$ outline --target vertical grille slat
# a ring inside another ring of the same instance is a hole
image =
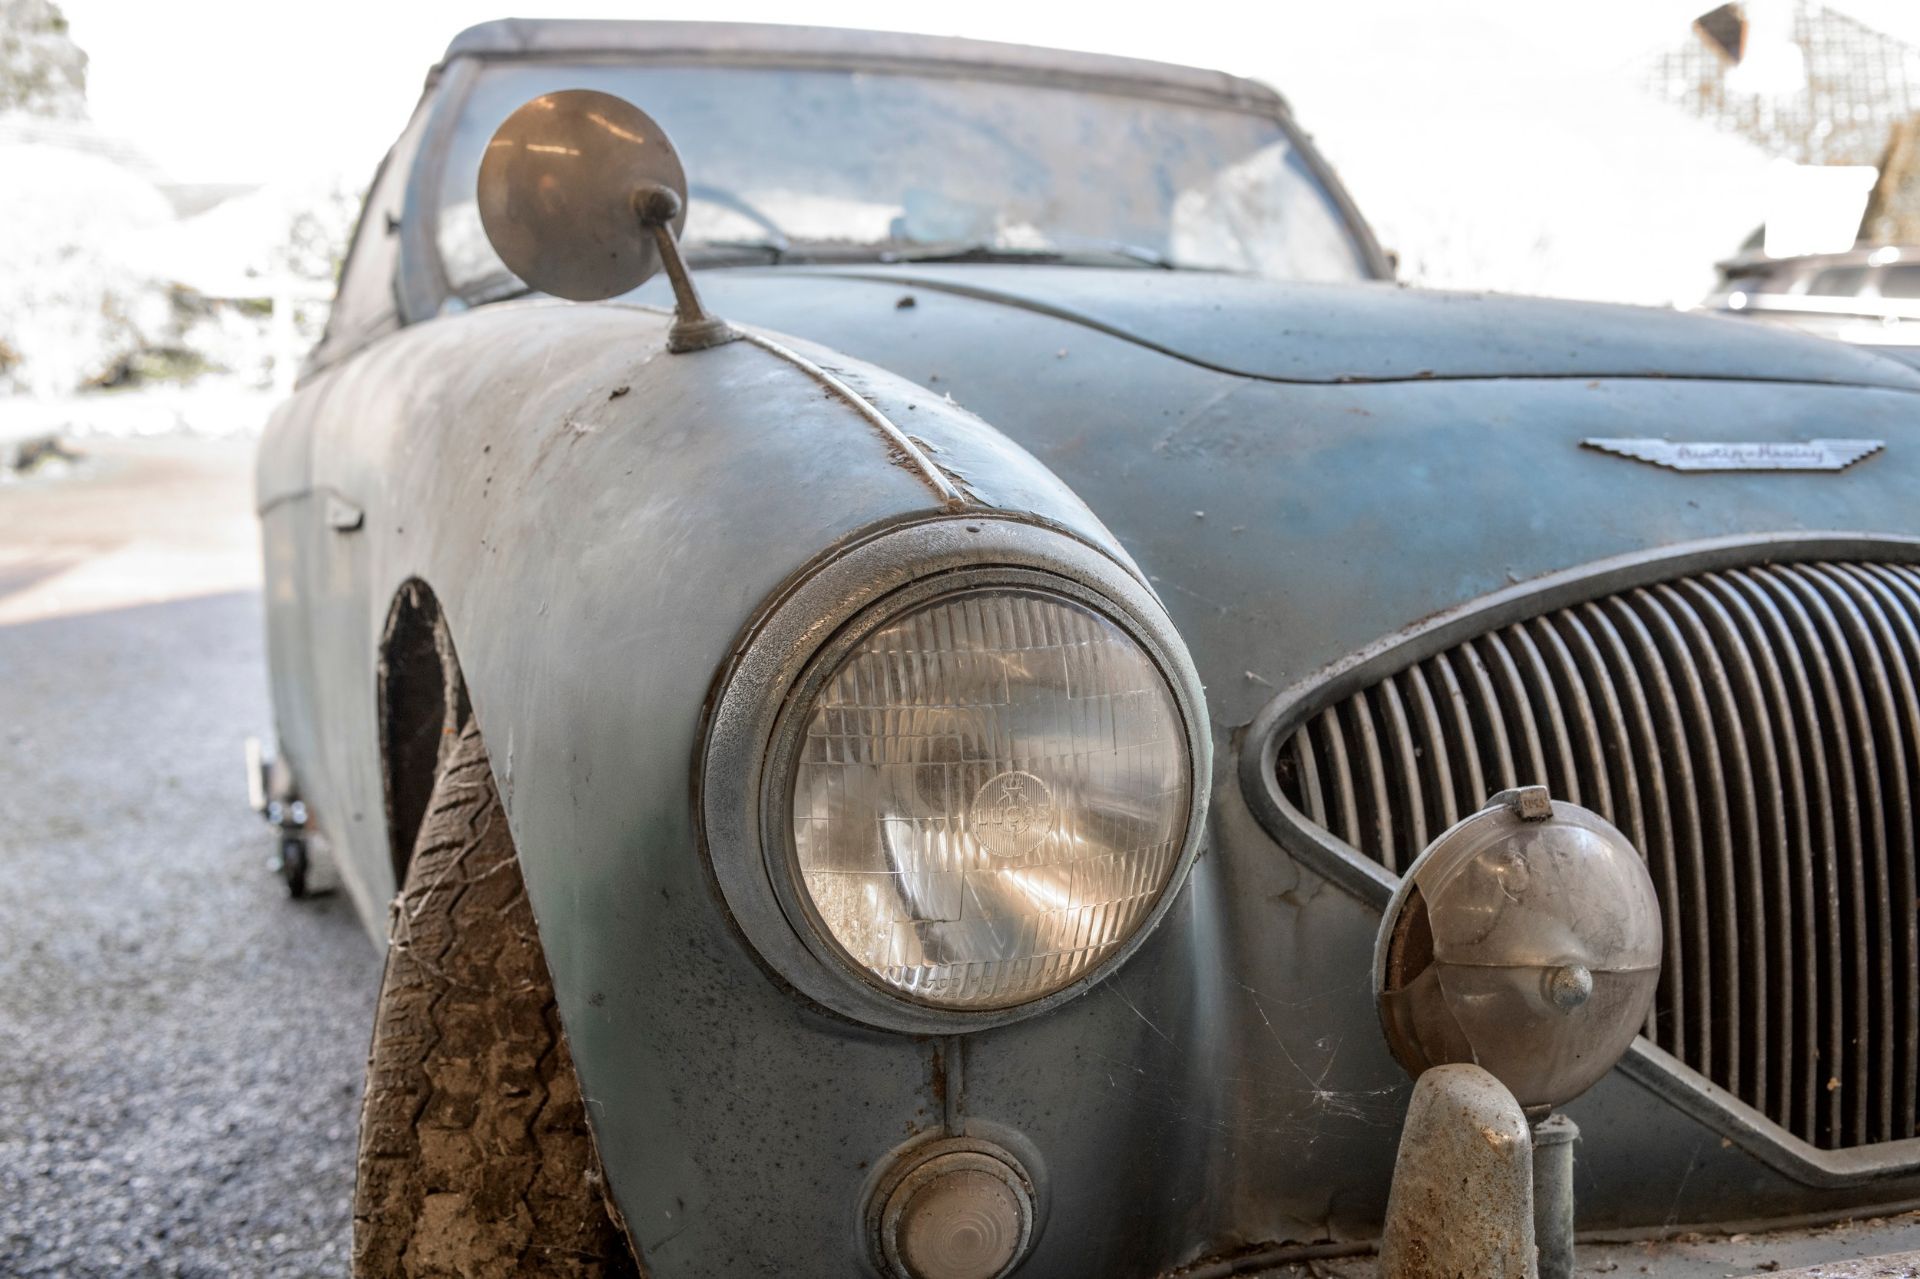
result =
[[[1367,778],[1369,802],[1365,807],[1374,819],[1361,828],[1371,835],[1371,845],[1365,849],[1389,870],[1397,873],[1402,867],[1401,848],[1396,838],[1392,799],[1389,794],[1389,778],[1386,772],[1379,733],[1376,729],[1370,696],[1363,692],[1349,703],[1354,741],[1358,741],[1360,764]]]
[[[1600,776],[1599,804],[1608,810],[1621,812],[1626,829],[1638,849],[1645,847],[1645,824],[1637,777],[1627,745],[1630,737],[1618,690],[1606,674],[1604,660],[1592,632],[1575,612],[1569,611],[1552,620],[1555,637],[1573,668],[1569,681],[1583,698],[1597,694],[1604,717],[1588,706],[1582,719],[1588,726],[1588,747]]]
[[[1659,746],[1649,766],[1658,771],[1672,770],[1672,783],[1667,788],[1674,833],[1672,849],[1676,911],[1685,925],[1683,944],[1678,948],[1681,966],[1688,972],[1692,1001],[1684,1015],[1694,1030],[1695,1056],[1688,1060],[1706,1075],[1717,1079],[1716,1064],[1730,1053],[1723,1027],[1715,1034],[1717,1018],[1712,980],[1714,961],[1703,828],[1692,753],[1688,750],[1679,697],[1664,659],[1639,615],[1617,596],[1605,602],[1634,651],[1637,668],[1646,674],[1654,694],[1652,705]]]
[[[1332,708],[1321,714],[1320,724],[1332,770],[1331,774],[1332,794],[1339,802],[1339,823],[1332,832],[1357,848],[1360,844],[1360,821],[1358,813],[1358,789],[1338,717]]]
[[[1789,900],[1783,893],[1785,858],[1767,856],[1767,850],[1787,848],[1776,756],[1772,747],[1771,719],[1753,656],[1740,629],[1705,583],[1684,580],[1668,590],[1684,603],[1685,621],[1717,695],[1719,740],[1727,744],[1721,763],[1723,776],[1732,782],[1735,844],[1746,851],[1745,911],[1758,930],[1742,977],[1752,1011],[1754,1093],[1771,1113],[1790,1113],[1785,1081],[1793,1057],[1793,1008],[1783,997],[1785,976],[1791,971],[1790,936],[1780,912]]]
[[[1917,841],[1912,804],[1920,794],[1920,694],[1913,673],[1920,668],[1920,629],[1916,629],[1915,617],[1920,614],[1920,598],[1905,590],[1896,578],[1891,586],[1881,566],[1842,566],[1874,596],[1876,613],[1887,630],[1887,665],[1898,683],[1898,721],[1904,725],[1904,793],[1895,816],[1900,825],[1896,847],[1912,847]],[[1903,1026],[1900,1078],[1920,1075],[1920,886],[1913,859],[1896,858],[1895,898],[1904,951],[1898,973],[1897,1014]],[[1910,1089],[1897,1093],[1896,1131],[1912,1133],[1920,1122],[1920,1101]]]
[[[1899,969],[1899,929],[1893,917],[1893,860],[1899,856],[1899,837],[1889,830],[1894,814],[1908,814],[1906,764],[1884,773],[1881,761],[1899,762],[1899,719],[1893,707],[1893,690],[1871,629],[1860,611],[1859,600],[1825,567],[1809,572],[1844,638],[1839,645],[1849,656],[1849,700],[1856,708],[1855,737],[1868,781],[1868,803],[1863,821],[1873,839],[1868,910],[1881,943],[1872,950],[1872,981],[1880,1003],[1880,1023],[1866,1035],[1874,1048],[1865,1053],[1859,1080],[1867,1087],[1871,1126],[1879,1142],[1893,1139],[1895,1052],[1902,1037],[1894,1023],[1895,975]]]
[[[1771,1111],[1792,1131],[1806,1138],[1814,1100],[1809,1088],[1817,1046],[1812,1034],[1811,984],[1794,980],[1800,970],[1802,928],[1810,928],[1811,892],[1800,892],[1796,867],[1806,865],[1805,858],[1783,854],[1809,846],[1805,793],[1799,773],[1797,740],[1790,727],[1790,711],[1784,679],[1757,615],[1729,582],[1716,578],[1682,583],[1681,589],[1699,601],[1721,642],[1736,658],[1746,696],[1741,711],[1756,746],[1750,756],[1757,763],[1756,796],[1766,817],[1753,845],[1756,857],[1771,849],[1780,852],[1756,873],[1755,888],[1769,890],[1761,909],[1773,946],[1772,980],[1765,985],[1762,1001],[1778,1015],[1776,1082]]]
[[[1481,763],[1482,742],[1470,712],[1468,695],[1446,654],[1435,655],[1432,661],[1454,736],[1452,758],[1462,766],[1453,778],[1456,810],[1461,815],[1474,811],[1485,795],[1490,793]]]
[[[1516,653],[1527,701],[1527,712],[1547,760],[1547,768],[1538,777],[1556,795],[1576,804],[1585,802],[1563,707],[1558,697],[1540,650],[1523,624],[1507,629],[1510,651]]]
[[[1456,650],[1472,682],[1473,699],[1470,705],[1470,712],[1479,728],[1479,739],[1491,748],[1486,786],[1488,794],[1512,786],[1516,773],[1511,744],[1506,734],[1504,718],[1495,693],[1491,673],[1476,648],[1470,642]]]
[[[1870,1065],[1874,1019],[1872,944],[1869,923],[1869,873],[1875,855],[1870,848],[1880,799],[1877,771],[1872,767],[1871,750],[1856,750],[1857,737],[1865,721],[1865,709],[1853,660],[1838,626],[1820,593],[1800,574],[1787,575],[1769,567],[1761,573],[1782,586],[1790,603],[1797,609],[1812,646],[1828,659],[1821,669],[1831,713],[1827,719],[1830,765],[1837,760],[1844,783],[1836,796],[1841,802],[1840,829],[1846,838],[1839,898],[1852,912],[1852,944],[1847,951],[1852,966],[1842,983],[1855,991],[1854,1020],[1826,1087],[1843,1095],[1843,1115],[1859,1142],[1869,1141]]]
[[[1619,810],[1625,834],[1649,861],[1652,876],[1669,880],[1669,890],[1661,895],[1666,959],[1677,979],[1661,985],[1642,1033],[1658,1039],[1663,1016],[1671,1030],[1670,1039],[1684,1043],[1685,1019],[1674,1012],[1684,995],[1684,970],[1674,952],[1681,935],[1677,916],[1678,896],[1671,886],[1673,863],[1670,832],[1666,820],[1663,770],[1654,769],[1648,779],[1650,784],[1644,800],[1639,770],[1659,755],[1643,690],[1613,625],[1591,605],[1567,611],[1557,620],[1577,637],[1584,679],[1601,693],[1609,710],[1605,738],[1620,779],[1615,793],[1624,797],[1625,808]]]
[[[1526,769],[1524,777],[1514,772],[1502,778],[1502,787],[1530,784],[1547,784],[1550,776],[1537,724],[1518,667],[1501,635],[1494,633],[1485,637],[1484,643],[1491,652],[1493,660],[1487,664],[1501,695],[1502,709],[1508,721],[1510,736],[1525,747],[1524,760],[1516,755],[1513,767]]]
[[[1406,672],[1424,739],[1428,745],[1426,758],[1425,787],[1431,799],[1430,813],[1436,833],[1449,827],[1460,817],[1460,811],[1454,787],[1453,750],[1448,741],[1448,733],[1441,720],[1431,688],[1421,668],[1415,665]]]
[[[1306,733],[1302,732],[1289,740],[1284,749],[1284,766],[1292,769],[1300,792],[1304,797],[1304,809],[1309,820],[1318,826],[1327,827],[1329,820],[1324,790],[1319,771],[1318,754],[1311,747]]]
[[[1824,661],[1819,664],[1819,679],[1809,669],[1806,658],[1817,655],[1817,650],[1802,651],[1801,632],[1789,619],[1790,602],[1752,572],[1729,574],[1728,579],[1759,610],[1767,626],[1772,651],[1783,660],[1790,675],[1801,776],[1813,778],[1809,812],[1813,827],[1812,843],[1800,851],[1804,864],[1803,884],[1820,926],[1815,935],[1826,944],[1816,949],[1821,980],[1818,985],[1819,1007],[1823,1012],[1824,1052],[1815,1058],[1822,1066],[1811,1071],[1807,1082],[1820,1113],[1816,1128],[1835,1135],[1843,1132],[1841,1101],[1837,1088],[1827,1088],[1845,1054],[1847,1017],[1845,1003],[1847,956],[1841,921],[1839,860],[1841,806],[1834,793],[1835,783],[1851,788],[1851,775],[1836,780],[1829,770],[1828,735],[1822,726],[1821,707],[1833,705],[1832,688]]]
[[[1416,746],[1397,681],[1389,679],[1378,688],[1384,708],[1383,723],[1398,766],[1401,785],[1404,789],[1401,822],[1406,828],[1406,847],[1423,848],[1427,842],[1426,793]],[[1428,752],[1445,748],[1429,746]]]
[[[1573,730],[1567,749],[1587,805],[1610,812],[1614,807],[1605,751],[1600,739],[1600,724],[1585,683],[1564,640],[1553,626],[1543,619],[1536,619],[1532,624],[1535,635],[1535,647],[1548,661],[1558,702],[1571,705]]]
[[[1756,839],[1750,771],[1729,677],[1700,619],[1670,585],[1651,588],[1676,642],[1675,664],[1686,677],[1688,700],[1694,714],[1696,773],[1708,780],[1709,820],[1719,861],[1718,895],[1720,997],[1726,1004],[1731,1062],[1728,1087],[1744,1094],[1764,1099],[1767,1089],[1766,941],[1759,846]]]
[[[1673,750],[1687,761],[1690,781],[1698,783],[1695,800],[1704,800],[1696,816],[1695,830],[1710,853],[1695,860],[1696,911],[1705,924],[1705,946],[1711,948],[1711,978],[1703,982],[1712,997],[1706,1010],[1715,1030],[1710,1042],[1717,1043],[1728,1090],[1743,1096],[1747,1041],[1742,1035],[1743,994],[1739,980],[1741,928],[1728,798],[1717,771],[1719,751],[1704,682],[1674,618],[1650,593],[1639,589],[1632,596],[1672,679],[1677,722]]]
[[[1276,753],[1281,791],[1302,816],[1392,872],[1401,873],[1429,839],[1505,787],[1537,782],[1614,820],[1647,858],[1666,925],[1664,969],[1646,1035],[1793,1134],[1827,1150],[1920,1136],[1920,1057],[1920,787],[1920,567],[1896,562],[1754,564],[1681,576],[1504,624],[1414,662],[1301,722]]]

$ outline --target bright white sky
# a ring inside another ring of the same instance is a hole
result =
[[[922,31],[1152,57],[1263,78],[1286,93],[1389,243],[1407,252],[1417,279],[1644,300],[1686,300],[1755,224],[1762,156],[1638,92],[1627,70],[1649,53],[1687,39],[1690,20],[1713,0],[1386,0],[1061,4],[1037,0],[977,0],[967,5],[903,5],[897,0],[705,0],[698,17]],[[415,102],[424,73],[460,28],[510,12],[517,16],[634,17],[661,15],[659,7],[588,0],[60,0],[90,61],[89,98],[97,122],[137,143],[178,181],[304,181],[337,172],[362,185]],[[1828,0],[1878,27],[1920,44],[1920,5],[1911,0]],[[1642,245],[1666,259],[1627,279]]]
[[[75,37],[91,57],[89,91],[93,114],[103,126],[134,139],[180,181],[243,181],[337,168],[369,171],[414,102],[423,75],[458,29],[496,16],[637,17],[660,13],[655,6],[589,0],[177,0],[62,0]],[[1515,88],[1574,69],[1600,73],[1684,36],[1689,18],[1709,0],[1614,0],[1602,5],[1513,0],[1367,0],[1338,4],[1307,0],[1266,3],[1050,4],[1033,0],[979,0],[964,6],[903,5],[894,0],[706,0],[699,17],[914,30],[1153,57],[1269,79],[1293,99],[1310,128],[1330,125],[1314,111],[1314,98],[1346,98],[1361,83],[1382,112],[1422,111],[1420,90],[1441,86],[1457,105],[1508,102]],[[1909,0],[1864,0],[1897,14]],[[1920,33],[1920,15],[1907,14],[1904,22]]]

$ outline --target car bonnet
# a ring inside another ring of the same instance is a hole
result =
[[[1920,375],[1869,352],[1728,319],[1658,309],[1473,293],[1414,290],[1391,284],[1279,282],[1212,272],[1041,266],[900,264],[896,266],[775,268],[790,277],[796,273],[951,293],[1052,316],[1215,370],[1271,381],[1322,383],[1505,377],[1661,377],[1788,381],[1920,389]]]

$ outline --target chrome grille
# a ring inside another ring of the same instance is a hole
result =
[[[1828,1150],[1915,1136],[1920,1073],[1920,970],[1914,804],[1920,788],[1920,569],[1905,564],[1816,562],[1710,571],[1633,589],[1508,625],[1442,651],[1310,716],[1280,745],[1279,788],[1304,818],[1396,873],[1435,835],[1503,787],[1535,782],[1607,816],[1644,852],[1661,899],[1667,944],[1661,986],[1645,1033],[1659,1045],[1799,1137]]]

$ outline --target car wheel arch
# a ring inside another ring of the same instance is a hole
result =
[[[378,725],[385,813],[395,886],[403,884],[436,777],[444,739],[472,714],[446,616],[433,587],[417,576],[401,582],[390,602],[381,637],[376,672]]]

